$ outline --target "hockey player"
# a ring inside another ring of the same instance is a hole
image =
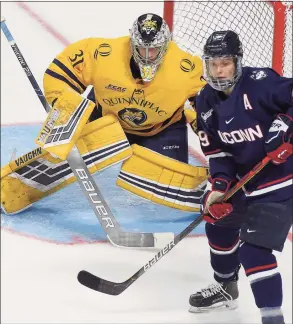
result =
[[[209,161],[211,178],[210,185],[203,198],[202,207],[206,223],[205,227],[210,247],[211,265],[214,271],[215,283],[190,296],[191,312],[210,309],[221,306],[235,307],[238,296],[238,289],[237,285],[239,265],[241,264],[250,283],[256,304],[261,313],[262,324],[284,323],[282,311],[282,280],[273,251],[281,251],[292,223],[292,141],[293,137],[292,78],[281,77],[273,70],[269,68],[242,67],[242,46],[237,33],[229,31],[215,31],[208,39],[204,47],[203,63],[204,67],[204,78],[208,83],[202,90],[196,100],[198,133],[203,151]],[[224,193],[241,177],[266,155],[271,158],[271,162],[245,186],[245,192],[225,203],[219,202]]]
[[[202,62],[198,56],[193,56],[181,50],[171,39],[171,34],[166,23],[160,16],[149,13],[141,16],[136,19],[130,31],[130,35],[113,39],[101,38],[90,38],[79,41],[66,47],[50,64],[44,75],[44,88],[45,96],[52,109],[37,139],[36,143],[52,155],[43,157],[44,152],[28,154],[34,159],[20,158],[5,168],[3,174],[6,178],[8,184],[2,187],[2,206],[7,213],[17,212],[73,181],[74,177],[64,162],[73,145],[77,145],[84,158],[93,172],[125,159],[116,183],[121,187],[154,202],[183,210],[199,211],[199,204],[207,178],[207,168],[188,165],[188,150],[186,116],[184,105],[187,99],[193,97],[206,84],[202,77]],[[90,102],[84,103],[82,95],[89,85],[94,87],[88,96]],[[194,111],[188,118],[191,123],[196,120]],[[10,176],[14,171],[19,174],[17,178]],[[33,175],[27,172],[33,168]],[[16,192],[14,187],[22,189]],[[121,133],[121,125],[124,138]]]

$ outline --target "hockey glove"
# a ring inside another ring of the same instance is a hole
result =
[[[280,164],[286,162],[287,158],[292,154],[293,150],[292,146],[293,142],[293,120],[291,116],[284,114],[278,114],[276,119],[273,122],[269,130],[267,138],[265,142],[265,150],[267,154],[272,160],[273,164]]]
[[[230,189],[231,183],[224,179],[220,178],[216,178],[212,180],[212,188],[204,194],[203,199],[202,205],[204,217],[203,218],[206,222],[213,223],[229,215],[233,211],[233,207],[231,203],[220,202],[225,193]]]

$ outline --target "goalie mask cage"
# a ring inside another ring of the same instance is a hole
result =
[[[292,18],[293,1],[255,1],[251,2],[225,1],[164,1],[164,17],[170,28],[173,34],[173,40],[183,49],[192,54],[202,55],[203,47],[207,39],[211,33],[217,30],[232,30],[239,34],[243,45],[244,56],[243,57],[243,64],[247,66],[264,67],[272,67],[280,74],[288,77],[292,77]]]

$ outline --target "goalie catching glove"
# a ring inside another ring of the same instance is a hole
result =
[[[233,211],[233,207],[231,203],[221,202],[221,201],[226,192],[231,188],[231,182],[221,178],[214,178],[212,182],[211,190],[207,190],[204,195],[202,201],[202,212],[204,215],[203,219],[209,223],[214,223],[227,216]]]

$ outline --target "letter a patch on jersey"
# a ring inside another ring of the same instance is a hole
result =
[[[244,94],[243,97],[245,110],[251,110],[253,109],[249,101],[247,94]]]

